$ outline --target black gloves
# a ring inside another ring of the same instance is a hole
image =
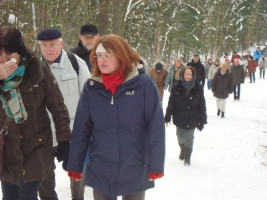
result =
[[[66,171],[67,171],[68,159],[69,158],[67,158],[63,160],[62,164],[62,168]]]
[[[199,123],[197,127],[198,130],[201,131],[203,130],[204,126],[202,123]]]
[[[60,162],[64,160],[64,163],[67,158],[68,160],[70,146],[70,142],[68,141],[63,141],[58,143],[57,151],[54,154],[53,152],[53,156],[57,157],[58,162]]]

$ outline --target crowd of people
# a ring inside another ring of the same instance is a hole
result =
[[[209,58],[204,67],[198,54],[194,54],[191,61],[185,64],[182,58],[176,58],[171,66],[167,67],[160,62],[146,72],[143,62],[137,52],[121,37],[113,34],[100,36],[95,25],[89,23],[81,26],[78,46],[68,52],[63,49],[64,43],[61,32],[56,29],[45,29],[39,32],[36,39],[42,54],[40,59],[26,47],[20,31],[11,27],[0,28],[0,176],[3,200],[37,200],[39,195],[41,200],[57,200],[55,169],[55,158],[62,163],[62,167],[70,178],[71,199],[76,200],[83,200],[85,185],[92,187],[94,200],[115,200],[119,195],[124,200],[145,200],[145,190],[154,187],[155,180],[164,176],[165,142],[165,129],[172,121],[175,126],[180,152],[179,158],[187,166],[191,164],[195,129],[202,131],[207,123],[206,105],[204,91],[205,82],[216,98],[218,111],[217,116],[225,117],[226,99],[234,90],[234,100],[240,100],[241,86],[248,70],[251,83],[255,83],[255,71],[258,66],[260,70],[260,78],[265,78],[266,59],[267,47],[263,53],[258,49],[251,55],[240,57],[235,51],[230,61],[227,53],[219,59]],[[162,106],[164,92],[167,88],[171,92],[164,117]]]

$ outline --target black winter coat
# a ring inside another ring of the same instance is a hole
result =
[[[200,60],[196,63],[193,61],[193,58],[192,61],[187,64],[187,66],[193,66],[191,67],[195,68],[196,72],[196,81],[201,84],[202,84],[202,87],[204,87],[205,83],[205,75],[206,77],[204,65],[202,64]]]
[[[90,57],[89,59],[91,51],[88,51],[85,47],[84,48],[82,43],[81,40],[79,40],[78,45],[78,47],[72,49],[69,51],[75,54],[85,61],[87,65],[90,72],[91,74],[92,72],[92,66],[90,62]]]
[[[212,92],[213,92],[215,97],[222,99],[224,99],[228,98],[229,94],[230,92],[231,94],[233,90],[232,77],[228,70],[227,73],[223,75],[222,75],[220,70],[218,70],[218,71],[215,75],[212,84]]]
[[[202,86],[198,83],[196,82],[194,87],[192,88],[187,96],[185,94],[185,90],[182,86],[180,80],[179,82],[174,84],[172,88],[171,94],[169,98],[168,106],[166,110],[165,118],[165,122],[170,122],[171,120],[171,116],[173,116],[173,123],[180,128],[187,129],[192,129],[197,127],[200,125],[207,124],[206,106],[205,101],[204,94]]]

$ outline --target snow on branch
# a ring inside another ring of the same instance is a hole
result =
[[[132,8],[136,6],[138,4],[143,2],[140,0],[135,3],[131,6],[132,2],[132,0],[130,0],[128,5],[126,13],[124,19],[124,23],[126,20],[128,15],[132,9]]]

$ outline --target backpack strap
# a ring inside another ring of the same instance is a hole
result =
[[[68,57],[73,67],[77,74],[78,76],[79,74],[79,66],[76,58],[75,57],[74,53],[70,52],[67,52]]]

